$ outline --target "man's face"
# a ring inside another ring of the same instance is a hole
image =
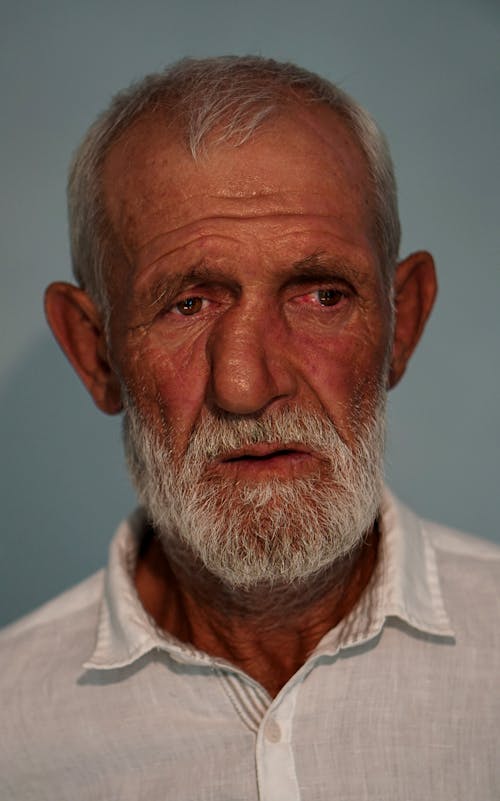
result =
[[[286,487],[305,486],[309,497],[288,502],[306,508],[310,520],[319,486],[339,487],[338,453],[351,454],[365,472],[376,471],[380,457],[380,421],[391,336],[390,308],[376,244],[369,183],[364,158],[343,123],[328,109],[296,107],[296,113],[265,124],[247,144],[237,148],[224,144],[208,147],[207,154],[196,163],[158,118],[143,118],[112,150],[105,164],[104,180],[109,216],[120,250],[110,281],[111,307],[109,342],[112,364],[120,378],[134,422],[128,429],[162,450],[174,476],[183,472],[192,441],[201,438],[206,450],[196,464],[207,487],[216,488],[215,511],[224,495],[231,495],[231,504],[256,505],[256,494],[272,486],[285,490],[281,499],[268,499],[269,509],[286,503]],[[359,527],[371,523],[378,499],[378,478],[374,482]],[[316,437],[299,436],[301,418],[322,423]],[[369,462],[360,453],[362,438],[372,438]],[[332,464],[321,445],[324,437],[337,454]],[[255,420],[264,424],[265,434],[255,434]],[[180,526],[179,519],[165,518],[165,524]],[[286,438],[287,418],[295,435]],[[227,438],[226,425],[239,430]]]

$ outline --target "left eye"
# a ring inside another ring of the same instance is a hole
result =
[[[184,316],[191,316],[196,314],[202,310],[204,301],[203,297],[197,296],[188,297],[175,304],[174,309],[180,314]]]
[[[344,295],[340,290],[331,288],[329,289],[321,289],[314,293],[316,295],[317,299],[322,306],[334,306],[338,304],[342,299]]]

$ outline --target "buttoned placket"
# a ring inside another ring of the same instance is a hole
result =
[[[307,664],[285,685],[274,701],[262,687],[244,673],[233,668],[229,671],[219,668],[218,673],[225,690],[230,697],[241,719],[256,734],[256,764],[259,801],[300,801],[300,795],[292,746],[292,732],[296,702],[302,681],[313,665]]]
[[[271,703],[262,720],[257,734],[256,751],[256,766],[260,801],[300,801],[300,791],[296,772],[292,741],[294,716],[297,699],[302,678],[300,670]]]
[[[221,662],[217,663],[217,673],[240,718],[256,734],[256,764],[259,801],[300,801],[301,797],[295,767],[295,761],[292,744],[293,727],[296,703],[302,683],[307,675],[314,667],[320,655],[310,658],[282,689],[275,699],[271,698],[264,688],[242,671]]]
[[[204,666],[214,671],[221,681],[221,685],[228,696],[243,723],[256,734],[256,766],[259,801],[302,801],[296,770],[292,739],[296,704],[303,682],[324,655],[335,656],[339,649],[330,639],[327,647],[318,649],[273,699],[262,686],[245,673],[223,660],[210,658],[206,655],[190,651],[183,646],[164,648],[175,661],[186,664]]]

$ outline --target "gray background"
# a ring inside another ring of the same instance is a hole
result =
[[[0,544],[0,622],[7,622],[103,565],[112,531],[134,503],[122,463],[119,420],[103,417],[94,407],[52,340],[43,320],[41,297],[48,281],[69,276],[64,190],[66,165],[86,126],[118,87],[181,56],[249,52],[294,60],[337,81],[374,113],[392,144],[399,184],[404,236],[402,253],[425,246],[436,255],[441,293],[425,337],[400,388],[391,395],[388,479],[399,495],[425,515],[500,541],[497,525],[499,410],[499,274],[496,242],[499,180],[496,146],[500,121],[497,103],[499,8],[487,0],[420,1],[390,0],[216,0],[202,4],[201,0],[46,2],[8,0],[0,4],[1,158],[1,262],[0,413],[2,534]]]

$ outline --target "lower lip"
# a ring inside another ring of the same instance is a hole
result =
[[[313,472],[318,467],[317,460],[310,454],[297,451],[273,455],[265,458],[243,458],[218,463],[217,468],[226,474],[231,473],[237,478],[251,480],[262,480],[270,478],[281,478],[288,479]]]

